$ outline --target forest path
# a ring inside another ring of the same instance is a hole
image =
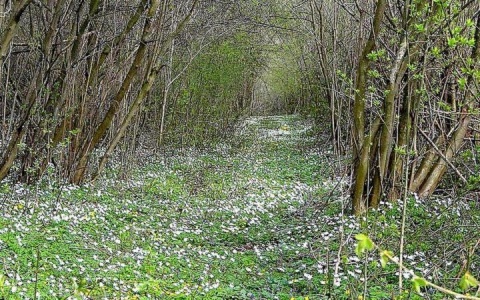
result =
[[[315,146],[316,141],[311,123],[298,116],[249,117],[239,127],[230,141],[207,151],[190,150],[177,153],[164,162],[151,163],[139,170],[128,181],[105,177],[92,186],[58,186],[52,183],[32,189],[24,186],[6,187],[1,192],[4,210],[0,220],[0,261],[4,261],[0,275],[7,279],[7,286],[0,294],[9,299],[24,299],[36,290],[45,300],[76,295],[81,298],[132,299],[166,298],[179,299],[286,299],[309,295],[314,300],[328,292],[323,286],[330,280],[326,272],[327,260],[334,262],[336,247],[324,245],[338,237],[338,226],[347,224],[352,232],[358,226],[355,220],[327,216],[321,203],[334,184],[328,180],[330,169]]]
[[[40,299],[277,299],[285,300],[326,299],[354,299],[363,294],[365,261],[368,265],[367,299],[390,299],[397,289],[396,266],[380,267],[374,250],[365,259],[359,259],[355,253],[355,235],[361,232],[367,234],[383,249],[397,249],[402,207],[401,202],[384,204],[386,210],[369,213],[368,218],[356,218],[345,212],[346,199],[340,196],[347,190],[340,179],[331,180],[334,159],[328,149],[320,153],[313,123],[298,116],[247,117],[229,140],[209,150],[177,150],[165,159],[152,157],[125,180],[118,179],[117,170],[111,170],[93,185],[80,186],[61,186],[47,178],[36,186],[0,184],[0,299],[32,299],[36,290]],[[407,204],[410,213],[405,233],[406,247],[405,263],[420,274],[431,274],[438,271],[436,266],[451,267],[445,278],[452,278],[458,271],[454,255],[445,256],[452,248],[437,242],[450,239],[452,234],[460,241],[478,240],[478,228],[469,224],[478,224],[478,209],[464,202],[440,201],[420,202],[410,197]],[[478,263],[474,261],[471,268],[472,274],[478,274]],[[446,224],[459,224],[445,230],[438,230]]]

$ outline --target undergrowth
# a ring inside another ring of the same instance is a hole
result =
[[[191,149],[178,152],[138,168],[128,180],[119,180],[110,172],[96,183],[79,187],[59,185],[53,180],[45,180],[35,187],[5,183],[0,187],[1,214],[0,219],[0,298],[13,299],[304,299],[355,299],[364,294],[370,299],[444,299],[445,295],[429,290],[421,295],[415,292],[408,280],[403,293],[398,292],[398,269],[392,265],[382,269],[376,255],[359,258],[355,253],[355,234],[365,233],[381,248],[395,251],[399,244],[402,203],[383,203],[381,209],[359,219],[349,215],[345,179],[335,174],[333,157],[327,148],[318,149],[316,129],[308,122],[297,116],[247,118],[230,141],[208,151]],[[438,284],[456,290],[458,280],[468,269],[477,279],[480,271],[479,248],[480,209],[479,202],[437,198],[422,202],[413,196],[406,200],[408,211],[404,262],[424,277]]]

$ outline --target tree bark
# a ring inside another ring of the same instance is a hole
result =
[[[396,98],[399,93],[399,87],[406,71],[407,67],[406,53],[407,49],[407,38],[405,35],[398,50],[396,59],[392,68],[389,79],[389,84],[387,88],[388,92],[385,98],[382,115],[383,119],[377,156],[378,156],[378,169],[375,169],[374,176],[373,189],[370,195],[369,204],[370,207],[376,207],[378,206],[384,190],[385,190],[385,179],[389,171],[388,166],[393,146],[393,133],[395,129],[395,104]]]
[[[14,36],[22,15],[25,11],[28,6],[33,0],[23,0],[21,1],[16,1],[16,2],[13,8],[14,12],[9,21],[8,26],[6,30],[3,34],[0,39],[0,66],[2,66],[10,48],[10,43]]]
[[[368,56],[376,47],[376,41],[380,32],[381,26],[385,12],[387,2],[384,0],[378,0],[376,6],[373,22],[369,37],[363,49],[357,66],[355,90],[355,96],[353,109],[354,121],[353,137],[354,141],[354,158],[358,157],[364,144],[365,128],[365,101],[367,78],[370,62]]]
[[[6,177],[14,162],[17,157],[21,142],[28,130],[28,123],[30,120],[34,111],[34,106],[37,101],[37,98],[45,79],[48,75],[44,73],[42,68],[46,66],[45,70],[50,70],[47,60],[40,58],[36,68],[35,73],[29,86],[25,101],[26,105],[25,111],[21,117],[7,148],[3,155],[0,165],[0,181]],[[57,7],[52,20],[50,28],[47,32],[41,46],[45,56],[49,58],[55,34],[56,30],[56,23],[59,17],[61,9]],[[20,7],[24,11],[31,1],[22,1]],[[16,13],[15,16],[16,27],[19,21],[21,14]],[[6,32],[7,37],[14,34]]]
[[[370,133],[365,138],[365,101],[367,78],[370,62],[368,56],[375,48],[376,44],[376,40],[380,32],[382,21],[385,13],[386,5],[386,0],[379,0],[376,5],[375,13],[372,26],[369,37],[364,47],[358,62],[356,77],[354,106],[353,111],[354,120],[353,133],[354,144],[353,147],[353,156],[355,160],[354,176],[355,180],[352,195],[352,203],[353,213],[357,215],[361,214],[366,210],[367,206],[363,197],[365,185],[369,168],[369,163],[368,159],[370,155],[371,148],[371,144],[380,126],[380,120],[378,119],[374,122]]]
[[[115,96],[107,112],[102,121],[98,126],[93,135],[92,138],[85,142],[80,154],[80,158],[71,181],[75,184],[79,184],[83,181],[84,177],[91,153],[101,140],[105,133],[110,127],[114,117],[118,110],[125,96],[141,67],[145,57],[150,36],[154,28],[153,25],[154,24],[153,20],[159,5],[160,0],[152,0],[149,5],[146,16],[146,20],[143,29],[141,41],[135,54],[133,62],[119,90]]]

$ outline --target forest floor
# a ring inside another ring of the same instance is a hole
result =
[[[0,299],[308,299],[389,299],[398,294],[398,267],[390,263],[384,269],[380,265],[378,251],[372,251],[360,258],[355,253],[357,233],[367,234],[380,249],[387,249],[397,253],[401,234],[402,203],[384,203],[380,211],[371,211],[368,217],[358,218],[349,215],[347,192],[348,179],[338,172],[342,163],[329,151],[327,141],[318,137],[312,123],[297,116],[251,117],[239,125],[234,138],[208,151],[186,150],[151,161],[133,172],[128,179],[119,180],[113,170],[94,184],[82,186],[61,186],[48,179],[36,186],[4,184],[0,186]],[[459,200],[444,197],[421,201],[409,196],[406,202],[407,212],[404,261],[415,273],[443,286],[458,291],[458,279],[467,269],[479,279],[480,203],[466,198]],[[405,272],[403,299],[446,299],[445,295],[426,288],[421,296],[411,290],[411,273]]]

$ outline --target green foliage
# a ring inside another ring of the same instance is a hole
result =
[[[363,234],[357,234],[355,237],[358,242],[356,246],[355,253],[356,251],[357,256],[361,256],[365,251],[370,251],[374,249],[374,244],[373,242],[367,235]]]
[[[281,107],[283,110],[269,112],[272,114],[291,113],[296,103],[301,98],[300,92],[302,84],[302,77],[306,76],[310,76],[309,71],[301,69],[299,63],[302,53],[302,43],[296,38],[292,37],[292,39],[281,44],[273,47],[274,53],[268,62],[268,67],[262,78],[269,90],[262,95],[271,102],[272,107]]]
[[[458,41],[457,38],[453,37],[449,38],[448,37],[447,43],[449,47],[453,48],[457,46],[458,45]]]
[[[458,80],[458,84],[460,88],[460,89],[465,90],[467,83],[467,78],[461,77],[463,78],[459,78]]]
[[[183,143],[189,145],[202,145],[224,134],[232,124],[244,111],[249,105],[251,89],[258,72],[262,67],[262,55],[258,47],[252,43],[256,41],[254,36],[241,33],[212,44],[202,51],[189,68],[187,73],[174,85],[174,89],[179,90],[178,97],[169,108],[167,123],[167,136],[173,137],[169,141],[174,143],[178,141],[178,135],[182,135]],[[178,68],[184,68],[180,64]]]
[[[391,257],[393,257],[393,252],[387,250],[383,250],[382,252],[381,250],[380,257],[381,265],[384,269],[385,268],[387,264]]]
[[[416,31],[420,32],[421,33],[425,32],[426,28],[425,30],[425,25],[423,24],[414,24]]]
[[[427,280],[424,278],[416,276],[415,275],[412,279],[413,286],[414,290],[418,293],[421,294],[421,288],[426,287],[428,284]]]
[[[387,53],[385,49],[380,49],[378,50],[370,52],[372,53],[367,54],[367,58],[372,61],[377,61],[386,58]]]
[[[439,58],[441,53],[440,47],[439,49],[437,46],[434,46],[433,48],[432,46],[431,53],[435,58]]]
[[[466,272],[462,277],[459,283],[460,288],[464,291],[465,291],[471,288],[475,288],[479,286],[479,284],[478,280],[471,275],[470,272]]]
[[[452,111],[452,109],[451,105],[442,101],[437,102],[438,106],[439,104],[440,109],[441,109],[445,111],[450,112]]]
[[[411,281],[413,290],[417,293],[421,295],[422,293],[422,288],[429,286],[438,290],[446,294],[458,297],[460,297],[463,295],[458,294],[454,291],[436,285],[424,278],[416,275],[413,271],[393,257],[393,252],[386,250],[380,250],[380,260],[382,268],[386,268],[389,261],[394,262],[404,273],[404,271],[412,275]],[[368,236],[364,234],[357,234],[355,237],[358,242],[355,251],[358,257],[367,250],[373,250],[374,248],[378,248]],[[462,277],[459,282],[459,285],[462,290],[465,291],[471,288],[475,288],[479,286],[478,280],[474,277],[467,271]]]
[[[27,299],[33,295],[34,283],[28,280],[34,275],[38,248],[40,252],[38,290],[40,299],[84,298],[145,299],[287,299],[295,298],[324,299],[356,299],[363,294],[364,261],[367,265],[368,284],[367,299],[391,299],[398,287],[397,266],[387,260],[394,255],[389,251],[380,251],[380,259],[358,259],[356,254],[370,255],[371,248],[396,249],[400,233],[399,216],[402,206],[397,203],[383,203],[389,209],[372,211],[362,220],[347,216],[342,198],[343,184],[327,179],[332,177],[330,157],[317,153],[314,129],[304,130],[312,124],[296,116],[248,119],[248,131],[216,150],[202,151],[177,149],[159,162],[136,169],[129,181],[115,181],[113,177],[104,178],[96,186],[72,187],[43,186],[41,190],[18,196],[15,185],[0,189],[0,198],[4,199],[4,213],[0,218],[0,259],[4,264],[1,273],[7,278],[9,285],[0,286],[0,299]],[[407,200],[408,211],[405,252],[407,256],[420,253],[414,260],[404,258],[404,263],[426,271],[433,264],[442,266],[443,277],[438,275],[438,281],[452,290],[459,287],[449,279],[458,274],[458,266],[443,267],[445,247],[468,244],[476,233],[474,226],[463,226],[463,222],[478,224],[478,206],[473,205],[468,212],[455,210],[462,204],[437,204],[435,198],[422,204],[412,197]],[[466,275],[463,285],[472,288],[475,281]],[[445,299],[442,293],[434,293],[430,299]],[[406,279],[406,288],[414,288],[414,282]],[[336,278],[334,266],[338,264],[341,274]],[[12,293],[12,282],[22,284]],[[420,295],[409,294],[410,299],[422,299]],[[477,264],[479,259],[472,256],[472,263]]]
[[[135,171],[131,181],[120,181],[104,178],[95,186],[56,188],[49,186],[16,200],[15,190],[11,187],[0,190],[0,197],[8,200],[3,209],[7,213],[0,215],[0,261],[5,262],[0,273],[0,299],[31,299],[36,285],[30,280],[34,274],[39,248],[38,293],[40,299],[104,299],[230,299],[272,298],[288,299],[317,292],[327,275],[314,276],[308,280],[299,270],[305,265],[305,273],[315,274],[316,261],[302,243],[311,243],[316,247],[324,242],[316,240],[316,233],[303,226],[317,226],[306,218],[313,215],[313,208],[309,208],[305,217],[293,214],[293,210],[301,210],[306,201],[312,201],[311,194],[322,195],[327,192],[319,184],[328,173],[328,165],[318,165],[313,141],[306,138],[312,134],[303,130],[307,124],[297,116],[261,119],[247,135],[235,137],[234,141],[243,140],[239,149],[224,145],[226,149],[184,153],[179,150],[167,157],[168,164],[149,164]],[[280,132],[288,133],[288,138],[263,136],[264,132]],[[41,209],[23,200],[31,198],[40,203]]]
[[[381,74],[377,71],[379,70],[372,69],[368,71],[368,76],[372,77],[373,78],[377,78],[377,79],[381,77]]]
[[[478,190],[480,187],[480,175],[472,175],[468,177],[467,188],[467,189],[472,190]]]

